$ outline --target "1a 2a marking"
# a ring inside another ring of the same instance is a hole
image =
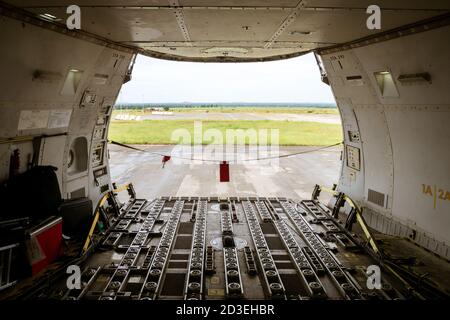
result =
[[[446,190],[435,185],[432,185],[422,184],[422,193],[433,198],[433,208],[436,209],[437,203],[438,200],[449,201],[450,201],[450,191]]]

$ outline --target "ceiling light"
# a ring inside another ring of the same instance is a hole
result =
[[[39,17],[45,20],[54,22],[55,21],[60,21],[62,20],[53,15],[48,13],[43,13],[45,14],[39,14]]]
[[[209,48],[202,50],[203,53],[212,54],[218,54],[216,53],[222,54],[226,53],[227,54],[233,53],[238,54],[246,54],[250,52],[250,50],[246,48],[226,47],[211,47],[213,48]]]

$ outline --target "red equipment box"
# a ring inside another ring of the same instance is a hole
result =
[[[42,270],[49,264],[58,258],[62,252],[62,217],[51,217],[32,229],[29,233],[30,237],[27,244],[28,257],[31,265],[32,275],[39,273]]]

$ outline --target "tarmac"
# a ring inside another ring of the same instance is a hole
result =
[[[170,155],[174,146],[157,146],[153,145],[135,146],[147,151],[141,152],[109,144],[110,166],[112,181],[120,185],[128,182],[132,182],[139,198],[151,199],[161,196],[238,196],[285,197],[293,199],[309,199],[315,184],[330,186],[338,181],[341,164],[340,156],[342,148],[340,146],[284,158],[272,160],[230,163],[229,167],[230,175],[230,182],[219,182],[219,162],[207,162],[179,160],[173,157],[162,168],[162,156],[150,152]],[[279,154],[284,155],[298,152],[311,151],[319,147],[280,147]]]

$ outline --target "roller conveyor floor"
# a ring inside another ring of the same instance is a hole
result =
[[[281,198],[233,198],[163,197],[152,201],[134,199],[122,208],[120,216],[114,220],[113,226],[101,239],[95,251],[82,265],[82,288],[66,291],[62,299],[100,300],[143,299],[175,299],[179,300],[242,299],[403,299],[406,292],[400,282],[389,274],[382,274],[380,288],[373,290],[368,287],[367,266],[377,265],[376,259],[365,252],[360,244],[362,239],[356,238],[345,230],[338,220],[331,218],[331,212],[318,201],[309,201],[296,202]]]

